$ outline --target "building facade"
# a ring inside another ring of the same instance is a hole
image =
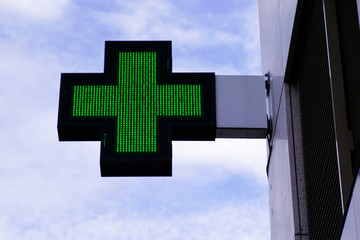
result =
[[[349,239],[360,240],[360,177],[359,173],[360,159],[360,37],[359,0],[259,0],[260,31],[262,64],[264,74],[267,80],[267,112],[269,123],[268,146],[268,162],[267,169],[269,184],[270,213],[271,221],[271,236],[273,240],[334,239]]]

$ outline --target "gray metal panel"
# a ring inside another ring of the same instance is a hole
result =
[[[353,148],[354,150],[352,133],[348,127],[349,120],[348,117],[348,110],[346,106],[346,102],[343,73],[342,68],[343,70],[339,37],[339,26],[337,22],[337,17],[336,4],[335,0],[329,0],[324,2],[324,8],[326,24],[327,47],[328,55],[328,59],[330,70],[330,81],[332,101],[334,125],[336,141],[336,145],[338,165],[340,180],[341,195],[343,211],[344,212],[346,203],[348,202],[348,198],[350,193],[353,180],[351,154]]]
[[[216,75],[216,102],[217,138],[265,138],[267,127],[265,97],[265,93],[264,76],[242,76],[220,75]]]
[[[287,64],[289,52],[290,45],[293,29],[298,0],[280,0],[279,15],[280,23],[281,39],[282,53],[284,70],[285,69]]]
[[[336,239],[340,229],[342,213],[341,199],[337,157],[331,91],[326,39],[323,9],[323,5],[321,1],[314,1],[313,4],[308,6],[309,16],[310,21],[307,31],[305,44],[297,50],[303,53],[302,59],[297,73],[300,102],[303,151],[305,172],[306,174],[306,193],[307,201],[309,230],[311,239]]]

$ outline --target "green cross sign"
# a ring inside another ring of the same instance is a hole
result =
[[[155,152],[157,147],[156,136],[156,118],[162,116],[177,116],[181,117],[190,116],[201,116],[200,85],[156,85],[156,52],[119,52],[119,81],[117,85],[90,85],[74,86],[73,117],[116,117],[116,152]]]
[[[171,42],[162,42],[106,42],[104,74],[62,74],[61,82],[58,127],[59,139],[64,141],[75,140],[101,140],[101,176],[171,176],[171,140],[214,140],[215,134],[214,73],[171,73]]]

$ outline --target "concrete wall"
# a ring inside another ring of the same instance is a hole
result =
[[[303,172],[300,164],[296,164],[297,161],[301,161],[301,152],[295,149],[296,144],[301,144],[294,134],[297,131],[299,120],[298,110],[291,100],[297,94],[292,92],[292,86],[288,83],[284,83],[284,79],[287,63],[295,15],[297,7],[297,0],[259,0],[260,32],[262,63],[262,67],[263,73],[270,72],[270,89],[269,100],[271,112],[272,126],[273,131],[270,143],[268,165],[269,192],[270,206],[271,230],[271,239],[277,240],[302,239],[307,239],[307,226],[306,215],[303,214],[306,209],[306,201],[305,197]]]

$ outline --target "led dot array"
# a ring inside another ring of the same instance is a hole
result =
[[[156,152],[157,148],[157,117],[162,116],[182,117],[191,116],[201,116],[201,89],[200,85],[174,85],[170,84],[162,85],[157,85],[157,75],[156,52],[119,52],[119,80],[118,85],[84,85],[74,86],[73,117],[98,117],[102,118],[111,117],[116,117],[116,152]]]

